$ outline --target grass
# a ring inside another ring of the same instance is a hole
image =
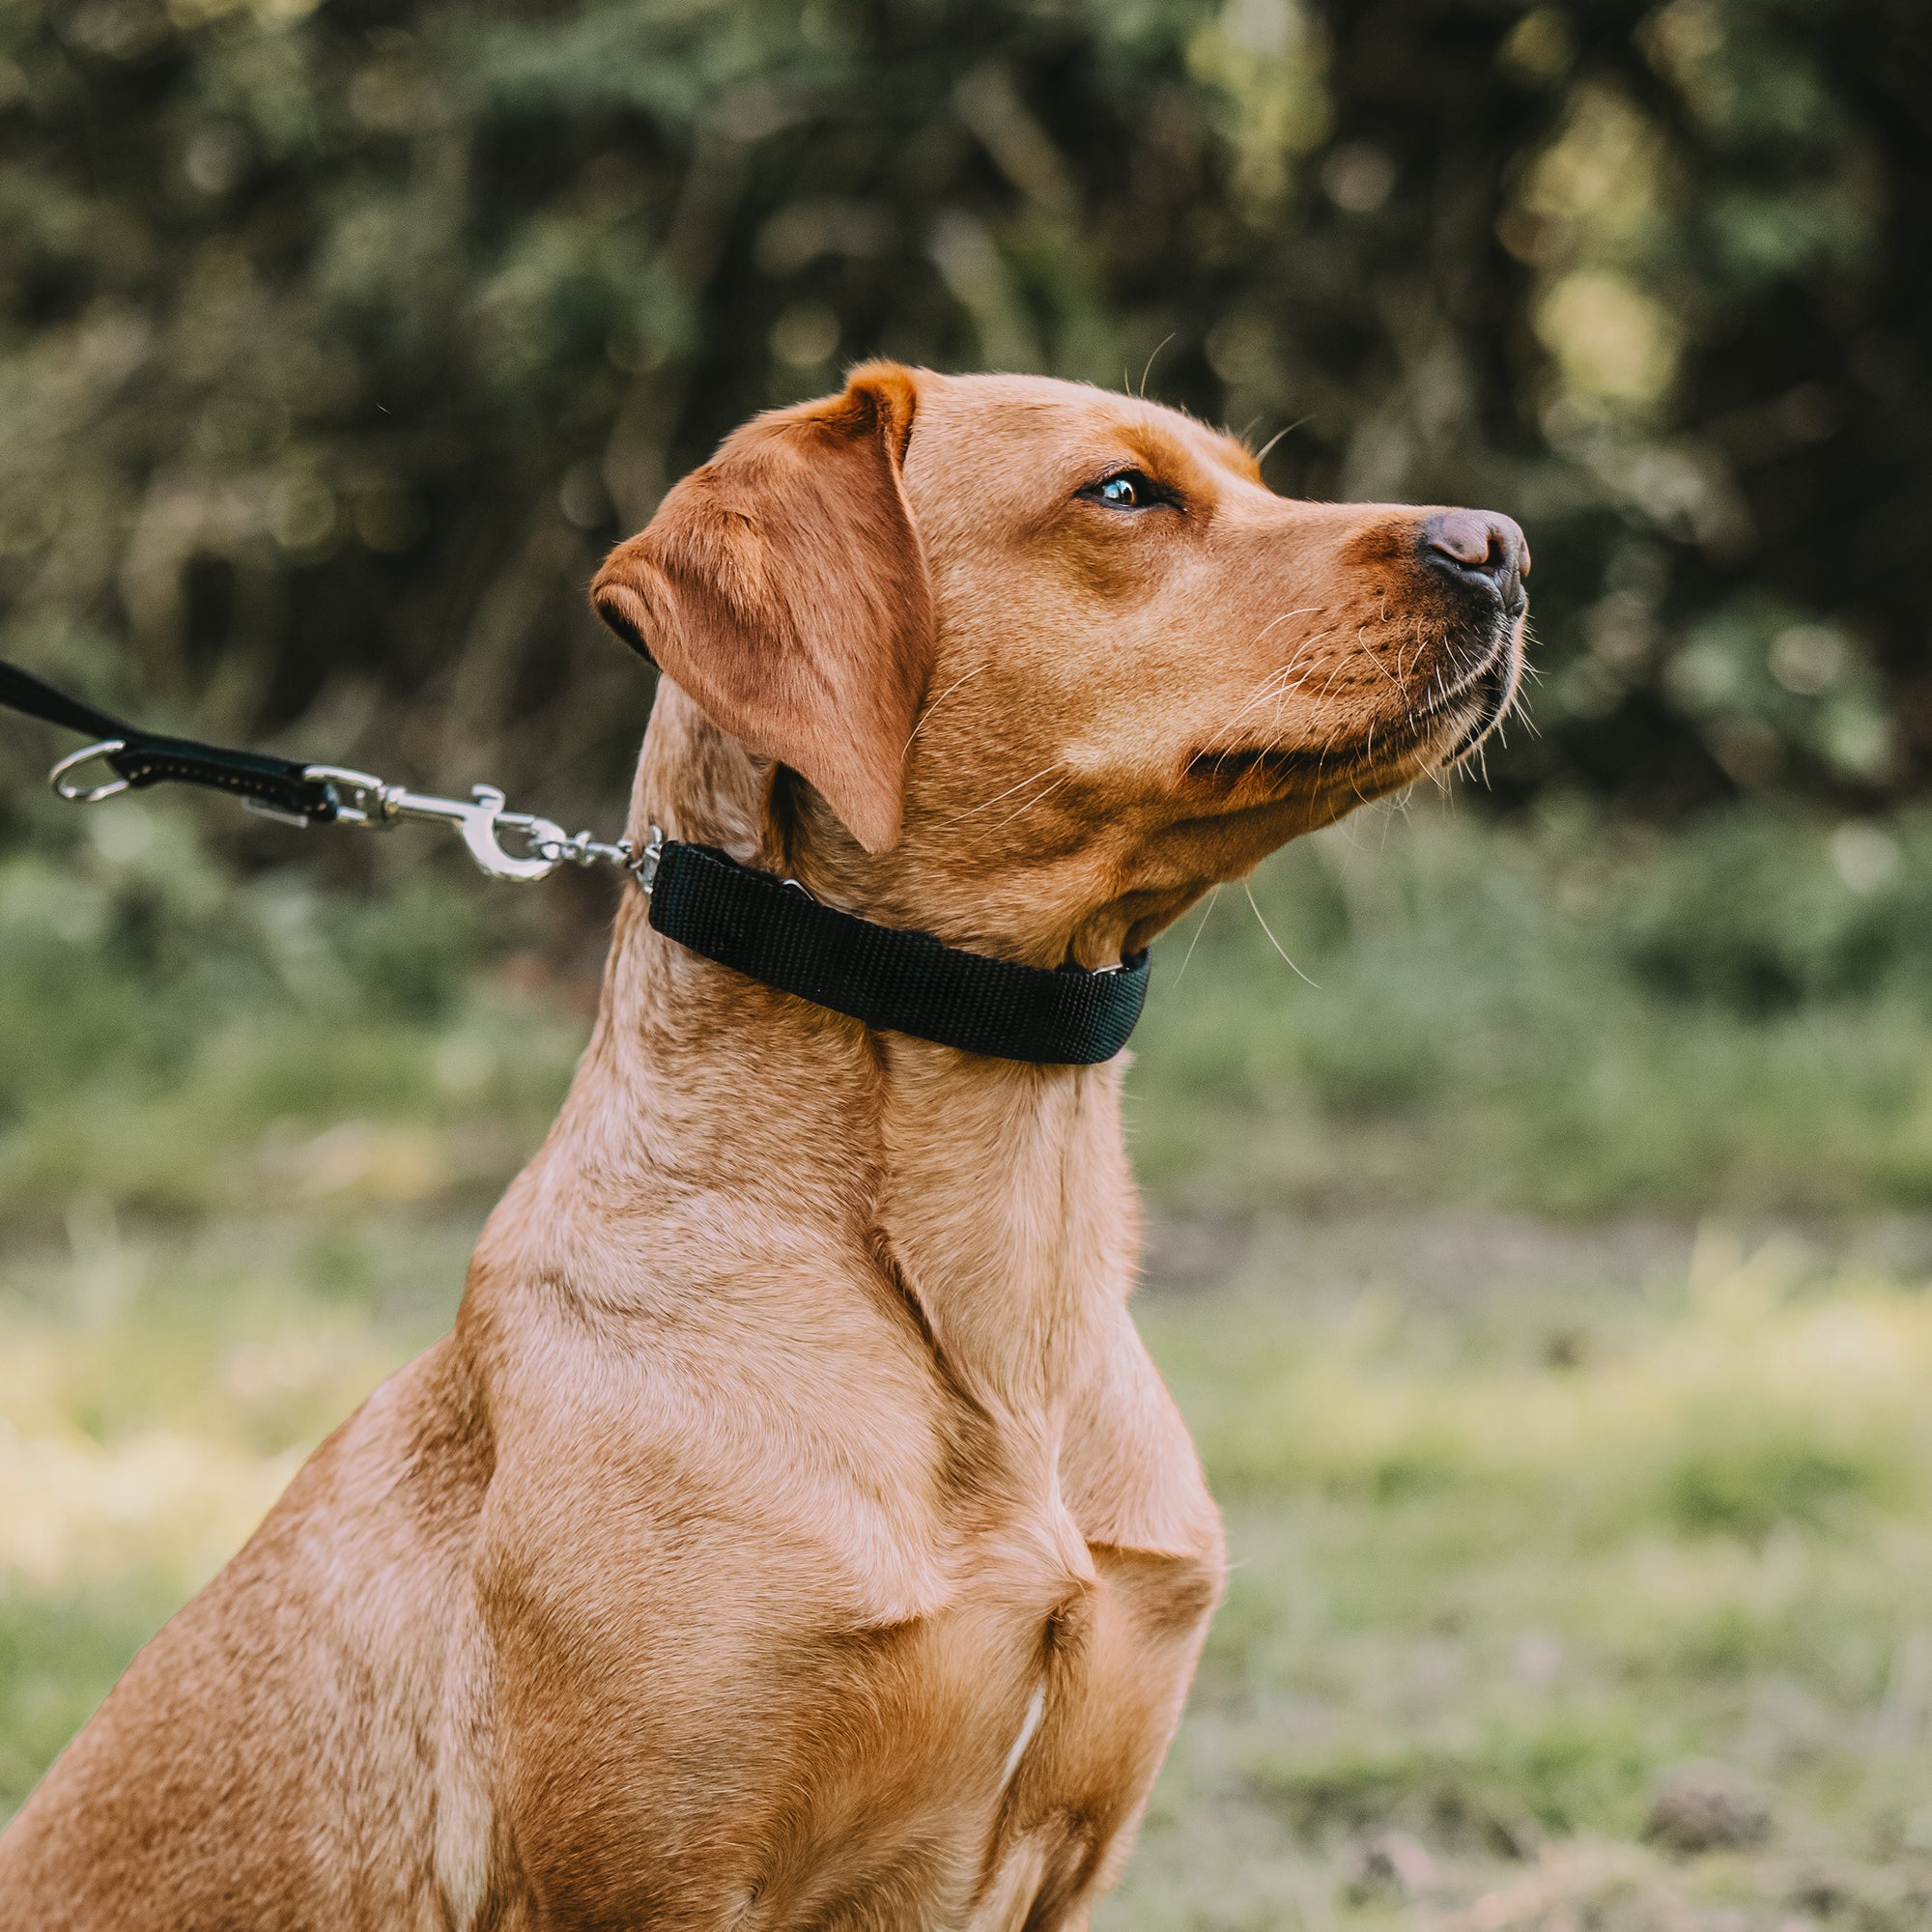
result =
[[[1560,814],[1505,829],[1419,812],[1304,841],[1218,903],[1163,943],[1131,1086],[1131,1130],[1170,1258],[1141,1315],[1227,1506],[1237,1568],[1135,1862],[1101,1925],[1145,1928],[1862,1927],[1932,1925],[1932,825],[1718,820],[1673,842]],[[585,1028],[582,979],[551,933],[559,904],[413,866],[366,896],[213,863],[180,805],[128,803],[62,859],[0,862],[0,1816],[16,1802],[150,1630],[223,1560],[318,1436],[450,1317],[475,1224],[552,1111]],[[1705,1777],[1767,1828],[1701,1838],[1671,1827],[1671,1779]]]
[[[1932,1431],[1921,1399],[1932,1365],[1932,1301],[1919,1290],[1861,1278],[1804,1279],[1776,1246],[1751,1255],[1712,1237],[1685,1280],[1601,1300],[1578,1348],[1574,1301],[1405,1308],[1372,1296],[1313,1308],[1252,1279],[1213,1297],[1153,1300],[1143,1317],[1227,1504],[1237,1565],[1190,1713],[1128,1881],[1104,1921],[1117,1928],[1276,1925],[1916,1926],[1932,1920]],[[1739,1791],[1768,1797],[1769,1835],[1686,1857],[1648,1840],[1656,1796],[1679,1767],[1710,1759]]]
[[[1932,820],[1872,828],[1749,815],[1717,820],[1676,840],[1566,814],[1502,831],[1420,811],[1407,820],[1372,814],[1279,854],[1257,881],[1255,909],[1236,885],[1162,943],[1148,1017],[1137,1037],[1135,1139],[1143,1176],[1168,1201],[1237,1213],[1278,1207],[1369,1208],[1389,1201],[1472,1204],[1562,1216],[1725,1210],[1822,1213],[1932,1207]]]

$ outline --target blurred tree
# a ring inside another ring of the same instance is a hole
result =
[[[1026,366],[1160,394],[1276,444],[1268,473],[1284,492],[1490,502],[1530,527],[1546,678],[1533,705],[1541,734],[1492,766],[1504,794],[1578,781],[1661,811],[1742,786],[1797,785],[1868,803],[1932,776],[1932,678],[1915,545],[1932,508],[1932,11],[1919,0],[9,0],[0,42],[0,649],[156,717],[453,782],[487,774],[605,822],[649,699],[647,681],[582,611],[595,557],[745,413],[837,385],[841,365],[874,352],[946,367]],[[4,733],[0,768],[24,780],[33,760]]]

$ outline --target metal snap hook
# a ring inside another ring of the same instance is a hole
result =
[[[126,740],[115,739],[98,742],[69,755],[58,762],[49,772],[48,782],[55,794],[68,802],[92,804],[130,789],[130,781],[118,775],[112,782],[90,789],[70,786],[63,781],[68,775],[92,761],[126,750]]]
[[[332,785],[339,801],[335,822],[384,831],[405,818],[454,826],[478,867],[492,878],[533,882],[547,876],[557,866],[567,839],[561,829],[544,818],[507,811],[505,794],[494,785],[476,784],[469,802],[413,793],[403,786],[387,784],[374,776],[346,768],[317,765],[305,768],[304,777]],[[524,833],[535,856],[520,858],[506,851],[498,840],[499,826]]]
[[[506,812],[506,795],[494,785],[472,785],[472,805],[458,807],[461,836],[472,858],[486,874],[504,879],[533,881],[546,877],[559,862],[558,848],[568,837],[554,823],[528,814]],[[502,850],[497,834],[499,824],[524,833],[533,847],[551,846],[551,855],[519,859]],[[415,800],[406,793],[400,807],[407,815]],[[430,800],[421,803],[437,807],[450,802]]]

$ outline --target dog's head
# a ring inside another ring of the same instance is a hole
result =
[[[1514,523],[1481,511],[1290,501],[1271,494],[1243,445],[1162,406],[1076,384],[1034,377],[948,377],[875,363],[857,370],[843,395],[757,417],[671,491],[647,528],[613,551],[592,587],[595,609],[769,770],[768,829],[788,868],[886,918],[1043,961],[1100,965],[1139,948],[1212,883],[1243,872],[1286,839],[1469,754],[1512,704],[1520,668],[1528,552]]]

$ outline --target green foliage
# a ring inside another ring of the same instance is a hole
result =
[[[1431,1922],[1647,1928],[1788,1924],[1805,1887],[1855,1924],[1922,1925],[1909,1895],[1923,1842],[1928,1662],[1917,1606],[1932,1568],[1923,1517],[1932,1452],[1918,1400],[1932,1332],[1921,1292],[1846,1278],[1810,1279],[1788,1259],[1709,1241],[1683,1280],[1601,1287],[1578,1304],[1543,1286],[1415,1298],[1294,1293],[1295,1260],[1256,1250],[1232,1291],[1143,1300],[1139,1313],[1228,1507],[1235,1567],[1195,1700],[1111,1924],[1143,1927]],[[1679,1859],[1634,1848],[1669,1768],[1713,1758],[1771,1795],[1772,1838],[1759,1848]],[[1597,1326],[1598,1346],[1561,1364],[1534,1353],[1530,1338],[1580,1314]],[[1374,1472],[1406,1456],[1435,1469],[1431,1488],[1379,1494]]]
[[[1250,1781],[1300,1834],[1320,1840],[1399,1827],[1426,1835],[1435,1845],[1519,1857],[1536,1846],[1544,1829],[1566,1833],[1588,1829],[1635,1835],[1647,1788],[1660,1768],[1660,1752],[1633,1731],[1627,1712],[1558,1710],[1513,1712],[1463,1747],[1362,1748],[1256,1760],[1249,1769]]]
[[[494,1191],[553,1112],[583,1033],[575,994],[551,984],[539,955],[511,953],[518,917],[535,910],[480,895],[471,879],[422,869],[380,896],[318,893],[309,875],[271,871],[242,878],[192,838],[190,810],[174,802],[101,807],[93,840],[57,864],[30,855],[0,863],[0,1207],[17,1236],[86,1209],[170,1217],[246,1206],[266,1189],[282,1200],[465,1198]],[[493,956],[538,984],[537,998],[490,974]]]
[[[76,1593],[41,1598],[0,1590],[0,1805],[12,1812],[57,1751],[91,1714],[141,1644],[173,1606],[171,1592],[145,1579],[136,1579],[109,1593]]]
[[[1162,943],[1130,1086],[1130,1124],[1140,1168],[1158,1192],[1242,1213],[1289,1200],[1312,1207],[1432,1199],[1570,1214],[1732,1207],[1806,1211],[1932,1201],[1932,828],[1917,816],[1841,823],[1750,812],[1711,817],[1667,838],[1561,810],[1500,831],[1413,808],[1408,817],[1367,818],[1290,848],[1256,875],[1253,908],[1236,883]]]
[[[1804,1435],[1771,1436],[1733,1418],[1731,1428],[1685,1453],[1668,1472],[1662,1491],[1667,1520],[1689,1532],[1732,1534],[1760,1541],[1789,1523],[1818,1527],[1842,1518],[1849,1507],[1883,1493],[1893,1472],[1805,1438]]]
[[[22,0],[0,28],[0,648],[166,722],[407,769],[419,781],[536,781],[554,811],[607,815],[648,703],[648,679],[584,615],[581,589],[600,551],[747,412],[825,389],[862,354],[1134,383],[1278,444],[1269,474],[1289,494],[1487,501],[1521,517],[1535,544],[1543,737],[1492,763],[1508,796],[1579,781],[1650,810],[1785,783],[1866,801],[1922,777],[1927,732],[1916,496],[1928,410],[1926,13],[1917,0],[589,0],[575,10],[445,0]],[[7,731],[0,772],[25,784],[46,740]]]

